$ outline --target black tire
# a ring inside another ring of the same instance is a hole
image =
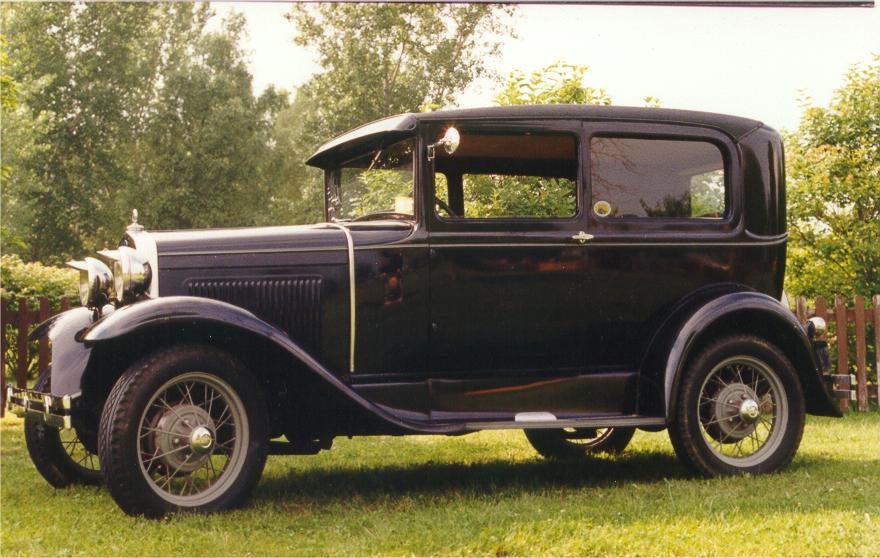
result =
[[[73,485],[101,485],[103,480],[97,455],[87,450],[80,440],[75,428],[62,433],[60,429],[47,425],[39,419],[27,416],[24,422],[25,439],[28,452],[36,469],[50,485],[56,488],[63,488]],[[50,391],[50,373],[47,369],[40,375],[33,389],[44,393]]]
[[[758,474],[771,473],[787,467],[793,459],[802,438],[805,416],[805,404],[802,388],[794,368],[789,360],[777,347],[763,339],[747,335],[738,335],[720,339],[707,347],[688,365],[679,385],[677,402],[669,432],[673,446],[680,460],[693,471],[708,477],[733,474]],[[753,412],[747,409],[750,398],[757,404]]]
[[[634,428],[618,428],[598,429],[526,429],[524,432],[529,442],[538,453],[547,458],[565,460],[581,459],[588,456],[602,453],[613,454],[619,454],[623,452],[631,440],[635,432]]]
[[[228,353],[211,346],[187,344],[163,348],[132,365],[115,384],[104,407],[99,432],[99,454],[110,494],[126,514],[156,517],[178,511],[208,513],[230,509],[243,503],[258,482],[265,464],[268,448],[268,416],[263,391],[244,365]],[[204,447],[197,447],[199,427],[209,432]]]

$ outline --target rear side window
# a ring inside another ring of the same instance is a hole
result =
[[[629,217],[722,219],[726,210],[725,175],[723,154],[717,146],[707,141],[688,141],[644,138],[594,137],[590,142],[592,210],[598,217],[621,218]]]

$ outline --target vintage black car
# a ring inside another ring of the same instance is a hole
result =
[[[785,186],[782,143],[776,131],[751,119],[679,110],[582,106],[534,106],[459,110],[399,115],[362,126],[326,143],[307,162],[324,170],[326,223],[307,226],[156,232],[131,224],[118,248],[72,264],[81,270],[81,307],[56,316],[33,332],[52,341],[52,363],[33,390],[10,389],[9,408],[25,416],[26,441],[35,466],[53,486],[103,481],[124,512],[154,516],[177,510],[216,511],[242,503],[258,481],[268,454],[307,454],[330,448],[335,436],[427,434],[459,435],[485,429],[522,429],[538,453],[554,459],[623,451],[636,429],[667,430],[681,462],[702,475],[775,472],[791,463],[803,433],[805,413],[838,417],[826,380],[827,348],[818,338],[826,325],[818,318],[803,327],[781,299],[786,255]]]

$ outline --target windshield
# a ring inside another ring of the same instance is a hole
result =
[[[414,139],[408,139],[375,151],[370,152],[343,164],[332,176],[327,206],[331,221],[378,219],[383,218],[405,219],[414,217],[413,200],[413,153]]]

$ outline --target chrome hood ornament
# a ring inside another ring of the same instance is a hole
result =
[[[144,229],[144,227],[138,223],[138,209],[132,209],[131,219],[131,223],[127,226],[126,230],[129,232],[142,232]]]

